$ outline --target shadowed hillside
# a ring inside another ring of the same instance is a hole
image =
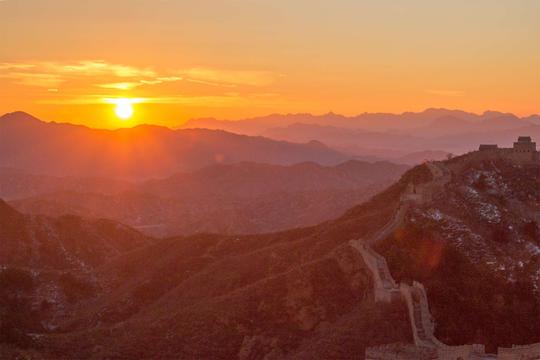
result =
[[[353,356],[361,358],[366,347],[398,342],[412,343],[411,329],[405,305],[397,299],[386,306],[374,302],[371,274],[358,251],[348,244],[351,239],[369,239],[378,234],[393,217],[403,195],[434,180],[431,169],[423,165],[410,170],[395,184],[363,204],[353,208],[340,218],[311,227],[271,234],[242,236],[202,235],[162,240],[111,259],[91,272],[95,291],[91,296],[81,296],[67,307],[55,333],[44,333],[29,346],[39,353],[60,359],[77,358],[187,357],[220,358],[300,358]],[[436,323],[437,336],[447,344],[485,343],[492,352],[494,347],[538,341],[536,320],[539,309],[537,266],[533,250],[538,247],[531,209],[537,207],[538,166],[525,167],[503,160],[499,162],[465,161],[467,156],[443,163],[452,175],[432,197],[405,212],[401,222],[376,248],[387,258],[393,276],[400,281],[423,281]],[[16,341],[2,351],[17,353]],[[496,217],[495,213],[506,213],[505,217]]]
[[[152,180],[140,184],[126,183],[122,192],[118,186],[111,186],[105,193],[100,191],[100,185],[106,180],[99,180],[94,183],[92,179],[61,178],[40,177],[31,175],[0,176],[0,193],[24,195],[18,184],[26,184],[30,196],[11,201],[11,205],[24,212],[59,216],[65,214],[72,214],[92,218],[110,218],[135,227],[145,233],[158,236],[166,236],[207,232],[227,234],[271,232],[295,227],[313,225],[340,215],[352,206],[362,202],[394,181],[406,170],[406,166],[382,162],[373,164],[355,161],[351,161],[327,168],[310,162],[286,167],[282,166],[250,163],[211,166],[192,173],[180,173],[166,179]],[[48,185],[57,184],[56,188]],[[81,184],[89,185],[81,188]]]

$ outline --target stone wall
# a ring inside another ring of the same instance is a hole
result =
[[[437,360],[456,360],[463,359],[461,360],[474,359],[479,358],[480,359],[485,357],[485,349],[484,345],[474,344],[473,345],[451,346],[440,348],[439,347]]]
[[[399,298],[399,288],[395,281],[392,277],[388,268],[385,258],[381,256],[371,249],[368,245],[363,243],[361,240],[350,241],[350,245],[360,252],[361,256],[372,275],[375,301],[378,302],[390,302],[394,299]]]
[[[420,348],[410,344],[389,344],[366,349],[365,360],[432,360],[437,358],[437,354],[434,349],[426,348]]]
[[[407,305],[408,310],[415,343],[417,346],[437,348],[438,347],[446,347],[446,345],[440,342],[434,335],[435,326],[429,307],[425,289],[423,285],[415,281],[412,286],[404,283],[400,283],[400,292]]]
[[[515,346],[511,348],[499,348],[498,355],[485,354],[485,346],[476,344],[457,346],[448,346],[439,341],[434,335],[435,325],[429,309],[427,294],[423,285],[414,281],[412,286],[401,282],[398,287],[391,275],[384,258],[373,250],[369,245],[385,238],[401,224],[411,203],[419,203],[430,201],[433,194],[450,180],[451,176],[450,171],[465,167],[471,162],[481,160],[511,159],[513,155],[513,149],[488,150],[476,152],[451,160],[450,170],[442,163],[427,163],[435,178],[429,183],[418,186],[414,192],[411,185],[402,197],[400,206],[391,220],[378,232],[365,243],[361,240],[350,241],[350,245],[359,251],[366,265],[370,269],[374,283],[375,300],[388,302],[395,298],[396,292],[407,304],[415,344],[392,344],[368,348],[365,354],[365,360],[483,360],[540,360],[540,343],[523,346]]]
[[[498,353],[497,360],[536,360],[540,359],[540,342],[535,344],[526,345],[520,346],[514,346],[511,348],[498,348]]]

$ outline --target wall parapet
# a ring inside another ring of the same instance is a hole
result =
[[[497,359],[500,360],[523,360],[536,359],[540,359],[540,343],[534,343],[536,344],[522,345],[515,345],[510,348],[499,347]]]

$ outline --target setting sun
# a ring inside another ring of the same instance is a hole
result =
[[[127,99],[121,99],[116,102],[115,112],[118,118],[122,120],[127,120],[131,118],[134,112],[132,102]]]

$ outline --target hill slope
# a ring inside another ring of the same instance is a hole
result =
[[[405,166],[382,162],[373,164],[355,161],[350,161],[339,165],[330,167],[309,163],[286,166],[249,163],[211,166],[192,173],[181,173],[165,179],[153,180],[140,184],[130,184],[130,190],[117,193],[101,193],[97,186],[74,190],[72,184],[89,183],[85,180],[59,179],[57,190],[10,202],[15,207],[23,212],[52,215],[73,214],[86,217],[113,219],[135,227],[146,233],[161,236],[210,232],[228,234],[271,232],[295,227],[313,225],[338,216],[354,205],[360,203],[394,181],[406,170]],[[44,186],[34,186],[32,191],[37,191]],[[3,179],[0,174],[0,188]],[[44,180],[40,185],[48,183]]]
[[[42,216],[23,215],[0,200],[0,237],[2,245],[0,251],[0,265],[23,267],[35,269],[54,269],[58,270],[69,269],[82,271],[86,269],[94,268],[115,256],[139,246],[143,245],[148,242],[146,237],[126,226],[108,220],[86,221],[75,216],[68,215],[57,218]]]
[[[71,316],[62,322],[60,333],[41,336],[35,347],[56,358],[125,358],[138,357],[267,358],[362,357],[365,346],[412,341],[409,320],[403,303],[399,301],[385,306],[374,303],[370,274],[359,253],[348,244],[351,239],[370,239],[392,218],[403,194],[416,186],[434,180],[428,166],[419,166],[407,172],[398,183],[337,219],[313,227],[266,235],[238,236],[203,235],[164,240],[114,259],[100,267],[95,275],[101,290],[96,296],[81,300],[70,309]],[[518,167],[510,162],[465,162],[458,158],[443,164],[452,174],[450,180],[427,201],[406,211],[400,227],[386,236],[376,247],[387,259],[393,276],[400,281],[421,280],[426,286],[430,304],[437,326],[437,336],[447,344],[482,343],[492,347],[538,342],[540,298],[538,292],[538,267],[535,261],[537,225],[529,225],[537,219],[539,167]],[[508,231],[503,237],[492,231],[496,226]]]
[[[444,163],[453,176],[442,190],[435,193],[432,200],[409,211],[400,230],[378,245],[377,250],[386,257],[393,275],[397,281],[420,281],[426,286],[431,310],[436,321],[436,336],[443,342],[450,345],[473,344],[485,344],[489,352],[494,352],[497,347],[540,342],[540,220],[538,210],[540,206],[540,165],[521,166],[505,160],[491,161],[472,160],[466,155]]]

